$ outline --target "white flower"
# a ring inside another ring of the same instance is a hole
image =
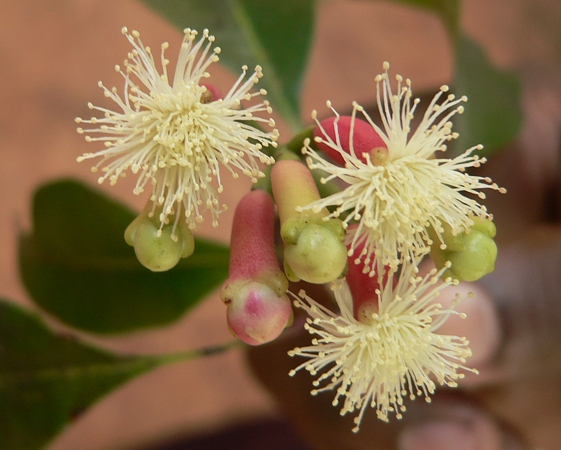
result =
[[[423,278],[416,276],[417,266],[406,262],[395,288],[390,276],[381,291],[377,291],[378,310],[358,320],[354,317],[351,294],[346,282],[338,281],[332,286],[340,313],[334,313],[300,292],[301,298],[296,298],[295,305],[305,310],[309,316],[305,328],[313,335],[317,335],[310,346],[295,349],[289,352],[290,356],[302,356],[310,359],[290,372],[291,377],[302,368],[314,375],[321,374],[312,384],[318,388],[311,390],[312,395],[329,390],[335,390],[334,406],[338,405],[340,398],[344,398],[341,415],[358,410],[353,431],[357,432],[366,409],[369,405],[376,409],[378,418],[385,421],[393,411],[398,419],[405,410],[404,397],[424,396],[428,403],[435,390],[436,383],[453,387],[457,385],[456,380],[465,376],[457,370],[477,371],[465,367],[464,363],[471,354],[467,339],[454,336],[440,335],[435,332],[452,313],[459,314],[452,309],[445,309],[435,301],[442,289],[454,283],[449,279],[444,284],[437,284],[444,269],[439,272],[435,269]],[[461,299],[455,298],[454,305]]]
[[[469,230],[474,216],[491,217],[485,208],[475,198],[484,199],[485,195],[479,190],[489,188],[505,192],[487,178],[469,175],[464,169],[480,166],[486,160],[471,153],[483,146],[473,147],[453,159],[439,158],[434,152],[447,150],[445,143],[459,136],[453,132],[450,118],[457,113],[462,113],[466,97],[456,99],[452,93],[440,100],[449,87],[443,86],[430,104],[417,129],[410,135],[413,116],[419,99],[412,100],[411,82],[397,75],[397,93],[392,91],[387,71],[390,64],[384,63],[384,73],[376,77],[378,107],[384,129],[377,126],[361,106],[354,101],[352,115],[349,142],[342,142],[338,128],[339,114],[326,102],[336,115],[334,126],[335,136],[330,136],[317,119],[316,110],[311,114],[322,131],[315,141],[331,148],[341,155],[345,163],[344,168],[327,161],[310,146],[307,140],[302,153],[309,155],[307,161],[310,169],[320,169],[327,172],[322,183],[338,177],[348,185],[344,190],[301,208],[317,211],[324,207],[335,207],[329,217],[337,217],[346,212],[345,225],[357,220],[359,225],[348,233],[350,256],[360,247],[356,260],[365,260],[367,268],[380,273],[383,266],[389,266],[394,272],[402,262],[414,260],[417,256],[428,253],[432,244],[428,229],[432,227],[443,246],[442,223],[448,223],[453,234]],[[358,156],[353,146],[357,112],[361,113],[388,149],[378,148]],[[374,259],[378,265],[374,268]]]
[[[152,188],[153,211],[162,211],[159,218],[162,227],[169,222],[168,216],[175,215],[174,232],[180,217],[184,216],[189,228],[197,228],[206,209],[210,210],[215,227],[219,213],[226,208],[218,203],[218,195],[223,189],[220,176],[220,162],[237,178],[236,168],[254,181],[263,175],[257,163],[272,164],[274,159],[261,152],[262,147],[276,146],[278,131],[264,132],[252,126],[251,122],[263,122],[274,128],[274,120],[253,115],[261,112],[272,113],[267,101],[240,109],[241,102],[266,93],[263,89],[255,93],[250,92],[262,75],[260,66],[246,79],[247,67],[243,66],[243,72],[223,99],[215,99],[211,90],[200,83],[210,76],[206,69],[219,59],[220,48],[209,49],[215,39],[206,29],[198,42],[196,30],[186,29],[171,83],[167,71],[168,62],[164,54],[169,45],[162,43],[160,56],[161,74],[150,48],[143,45],[136,30],[129,34],[125,27],[122,31],[133,47],[124,63],[124,69],[115,68],[125,79],[123,96],[118,96],[116,88],[109,89],[100,83],[105,95],[117,104],[119,112],[89,104],[89,108],[102,112],[104,117],[87,120],[76,118],[77,123],[93,124],[92,128],[78,128],[78,133],[86,133],[86,141],[102,141],[106,149],[80,156],[77,161],[100,157],[100,162],[91,169],[95,172],[101,165],[103,174],[98,180],[100,184],[107,179],[113,184],[129,169],[139,176],[133,193],[140,194],[150,181]]]

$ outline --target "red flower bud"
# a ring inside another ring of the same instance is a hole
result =
[[[274,246],[274,226],[275,216],[273,199],[268,193],[262,190],[254,190],[245,195],[237,205],[232,228],[229,275],[229,281],[245,278],[253,278],[258,277],[264,272],[280,271],[279,265]]]
[[[334,147],[338,146],[351,155],[351,128],[353,128],[352,133],[352,145],[354,152],[359,159],[366,163],[366,158],[362,155],[365,153],[369,154],[372,150],[380,148],[387,148],[386,144],[370,124],[360,119],[349,116],[336,116],[321,121],[319,126],[314,129],[313,133],[317,147],[338,164],[345,166],[345,162],[342,154]],[[329,144],[331,140],[334,144]]]
[[[362,258],[358,261],[355,256],[350,256],[348,262],[348,270],[346,276],[346,280],[350,289],[353,301],[353,314],[355,318],[360,321],[367,321],[370,315],[378,311],[378,295],[376,291],[380,289],[387,283],[389,275],[393,277],[394,288],[396,283],[395,277],[390,274],[389,267],[386,266],[382,277],[377,274],[373,274],[370,268],[376,266],[375,262],[370,264],[366,268],[366,258]],[[364,246],[364,242],[355,247],[356,254],[361,254]],[[351,230],[357,225],[355,225],[348,228]]]
[[[290,322],[292,315],[291,303],[286,293],[288,282],[279,266],[274,247],[274,223],[275,217],[273,200],[269,194],[261,190],[255,190],[247,194],[239,203],[236,209],[232,230],[229,277],[223,286],[221,292],[222,301],[227,305],[227,319],[231,331],[244,342],[251,345],[259,345],[275,339]]]

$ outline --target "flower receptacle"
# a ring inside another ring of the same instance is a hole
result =
[[[443,273],[443,277],[451,277],[460,281],[475,281],[494,271],[497,254],[497,245],[493,239],[496,234],[496,227],[490,219],[474,218],[474,223],[468,231],[453,235],[448,225],[444,224],[441,235],[444,245],[435,238],[431,252],[431,256],[437,266],[440,270],[448,260],[451,264],[451,267]]]
[[[195,247],[194,236],[187,226],[183,221],[179,221],[176,228],[169,224],[160,225],[158,215],[152,212],[152,202],[149,201],[143,211],[125,230],[125,242],[134,247],[135,253],[140,263],[152,271],[156,272],[167,271],[176,266],[180,259],[189,257],[194,251]]]
[[[283,236],[290,235],[290,240],[285,241],[284,258],[285,269],[289,278],[293,281],[300,279],[312,283],[320,284],[332,281],[342,276],[345,272],[347,259],[347,251],[343,243],[344,231],[342,222],[337,219],[332,219],[327,222],[322,221],[314,222],[304,219],[299,222],[293,219],[288,225],[293,225],[293,228],[282,227],[281,232]],[[339,231],[336,225],[339,224]]]

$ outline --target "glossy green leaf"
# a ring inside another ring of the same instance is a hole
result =
[[[72,338],[53,334],[38,317],[27,312],[13,304],[0,299],[0,447],[4,450],[22,450],[43,448],[69,422],[98,399],[122,383],[163,363],[156,357],[137,357],[119,356],[80,342]]]
[[[295,131],[299,131],[301,127],[300,104],[300,93],[313,31],[315,0],[290,0],[274,1],[252,0],[142,0],[181,29],[188,27],[200,30],[207,28],[216,36],[217,45],[223,48],[219,59],[237,74],[243,65],[253,66],[258,65],[263,67],[264,77],[259,84],[267,89],[269,99],[272,105]]]
[[[459,95],[466,95],[468,99],[464,113],[455,117],[455,129],[460,135],[454,146],[458,152],[477,144],[484,144],[484,149],[479,155],[487,155],[502,148],[514,140],[522,124],[521,87],[518,79],[512,74],[494,67],[481,47],[465,35],[459,37],[456,47],[455,66],[455,92]]]
[[[124,230],[136,215],[123,205],[76,181],[62,180],[41,187],[35,194],[33,206],[33,232],[20,236],[19,250],[21,275],[25,285],[36,304],[66,323],[78,328],[97,333],[114,333],[167,324],[177,319],[222,283],[227,278],[229,251],[225,246],[196,238],[196,252],[168,272],[154,273],[143,267],[136,259],[133,248],[124,242]]]

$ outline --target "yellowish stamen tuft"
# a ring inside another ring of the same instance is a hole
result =
[[[141,193],[147,184],[151,184],[154,207],[161,206],[161,227],[166,224],[170,215],[175,216],[174,231],[179,220],[184,220],[192,230],[198,227],[206,210],[210,211],[213,225],[217,224],[218,215],[226,208],[217,199],[223,188],[220,171],[222,166],[236,178],[240,172],[255,180],[263,175],[258,163],[271,164],[275,161],[261,151],[265,147],[276,146],[278,131],[262,132],[254,126],[253,122],[275,126],[270,118],[259,115],[272,113],[268,102],[253,103],[245,109],[239,108],[242,102],[263,95],[263,91],[251,92],[263,73],[259,65],[250,76],[245,65],[240,76],[223,99],[212,99],[212,92],[200,83],[210,76],[207,70],[212,63],[218,61],[219,48],[211,48],[215,40],[205,29],[199,39],[197,31],[186,28],[173,77],[168,71],[169,62],[164,54],[169,45],[162,44],[158,65],[156,55],[140,40],[140,33],[123,28],[122,32],[133,47],[123,65],[114,67],[126,81],[123,95],[119,96],[116,88],[109,89],[100,83],[105,95],[117,104],[116,111],[88,104],[89,108],[99,111],[103,117],[88,120],[78,119],[78,123],[92,125],[92,128],[80,127],[77,132],[86,134],[85,141],[102,143],[106,149],[82,155],[79,160],[101,158],[95,168],[102,167],[103,174],[98,181],[115,184],[129,169],[138,176],[134,192]]]

